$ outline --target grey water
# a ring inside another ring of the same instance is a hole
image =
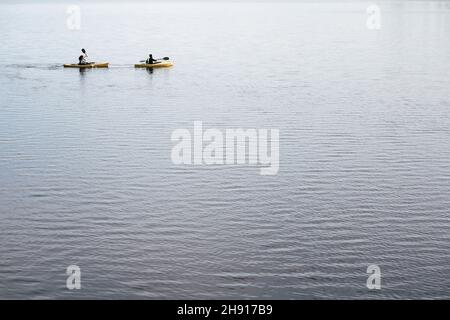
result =
[[[80,2],[80,29],[69,28],[68,2],[0,3],[0,299],[110,299],[114,298],[137,299],[407,299],[450,298],[450,4],[446,1],[379,1],[379,28],[369,28],[367,8],[374,2],[225,3],[227,2],[143,2]],[[182,127],[192,131],[194,121],[202,121],[204,128],[279,128],[280,166],[277,176],[260,175],[257,167],[248,165],[208,166],[175,165],[171,159],[171,132]],[[91,70],[63,69],[62,63],[76,63],[83,46],[92,61],[108,61],[111,68]],[[150,71],[132,67],[151,52],[156,57],[170,56],[175,67]],[[66,289],[66,267],[77,264],[81,270],[81,290]],[[367,289],[367,266],[376,264],[381,269],[381,290]]]

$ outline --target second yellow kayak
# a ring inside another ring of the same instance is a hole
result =
[[[144,64],[146,63],[140,64],[135,64],[135,68],[157,68],[172,67],[173,65],[173,63],[168,61],[166,62],[162,62],[150,64]]]

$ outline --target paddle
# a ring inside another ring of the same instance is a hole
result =
[[[164,58],[154,59],[157,60],[166,60],[166,61],[171,59],[168,57],[162,57]],[[146,60],[142,60],[139,62],[146,62]]]

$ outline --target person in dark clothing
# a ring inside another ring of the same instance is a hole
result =
[[[158,61],[154,59],[153,58],[152,54],[149,54],[149,58],[146,60],[146,64],[152,64]]]

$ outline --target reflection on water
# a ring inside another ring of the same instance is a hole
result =
[[[66,30],[64,4],[0,5],[0,40],[5,50],[1,50],[0,97],[0,298],[449,298],[450,246],[449,236],[450,178],[449,58],[450,18],[445,2],[381,2],[382,29],[366,29],[366,3],[240,4],[82,4],[82,30]],[[171,132],[181,128],[192,129],[194,121],[203,121],[205,128],[275,128],[280,130],[280,170],[277,176],[262,176],[253,168],[245,166],[178,166],[171,163]],[[172,69],[138,70],[133,65],[145,52],[153,52],[155,56],[171,55],[176,64]],[[110,69],[66,69],[62,68],[84,46],[93,60],[111,62]],[[67,266],[79,265],[82,273],[82,290],[65,290]],[[382,290],[368,291],[366,268],[374,263],[382,268]]]

